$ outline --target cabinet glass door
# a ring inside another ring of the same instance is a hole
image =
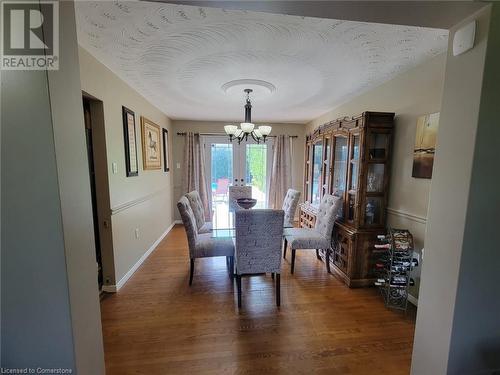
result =
[[[321,176],[323,160],[323,145],[320,140],[313,145],[312,160],[312,175],[311,198],[311,203],[317,206],[320,202],[320,196],[321,192],[320,188],[321,182]]]
[[[310,182],[311,166],[311,162],[312,158],[311,151],[312,147],[309,141],[306,145],[305,158],[305,171],[304,169],[305,177],[304,189],[305,197],[305,201],[307,202],[311,202],[311,187]]]
[[[385,133],[380,133],[371,131],[369,135],[368,146],[368,161],[385,161],[388,155],[389,139],[389,134]]]
[[[356,215],[356,198],[358,186],[359,165],[360,157],[360,138],[359,134],[355,134],[351,136],[351,144],[349,166],[350,164],[349,181],[349,185],[347,197],[347,220],[350,222],[354,222]]]
[[[381,163],[369,163],[368,166],[367,176],[366,193],[383,193],[384,191],[385,164]]]
[[[323,162],[322,185],[322,196],[330,193],[329,184],[330,186],[331,164],[331,137],[324,137],[324,151]]]
[[[337,136],[335,138],[334,161],[333,166],[332,189],[333,194],[337,196],[344,197],[346,186],[347,164],[348,156],[348,152],[347,137]]]

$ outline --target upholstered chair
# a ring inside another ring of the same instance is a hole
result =
[[[201,198],[197,190],[185,194],[185,196],[188,200],[195,217],[198,230],[198,233],[209,233],[212,229],[212,222],[205,222],[205,212]]]
[[[235,212],[235,229],[236,233],[235,248],[236,277],[238,297],[238,307],[241,307],[241,279],[242,275],[249,275],[259,273],[271,273],[276,282],[276,304],[280,307],[280,279],[281,257],[281,247],[283,232],[284,212],[281,210],[259,209],[253,209],[251,210],[240,210]]]
[[[198,233],[195,215],[187,198],[183,196],[178,202],[177,204],[186,232],[188,242],[190,262],[190,272],[189,285],[193,284],[192,283],[194,271],[195,259],[199,258],[210,257],[225,256],[227,261],[229,276],[233,278],[234,250],[234,244],[232,239],[221,239],[211,238],[211,233],[206,233],[202,234]]]
[[[327,271],[330,272],[329,259],[331,248],[331,243],[333,227],[336,220],[341,212],[341,198],[331,195],[324,195],[320,203],[316,219],[315,227],[311,229],[307,228],[285,228],[284,233],[285,240],[284,243],[284,253],[283,257],[286,258],[287,245],[291,247],[292,252],[291,269],[291,273],[294,274],[295,258],[296,249],[316,249],[316,254],[319,258],[318,250],[322,249],[326,250],[326,263]]]
[[[232,211],[236,211],[241,209],[239,205],[237,204],[236,200],[242,198],[252,198],[252,187],[250,186],[229,186],[229,210]]]
[[[284,226],[285,228],[289,227],[293,227],[293,225],[295,214],[300,197],[301,193],[299,191],[292,189],[288,189],[287,193],[284,199],[282,208],[284,212]]]

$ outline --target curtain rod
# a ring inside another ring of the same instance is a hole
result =
[[[225,133],[193,133],[203,136],[227,136],[227,134]],[[177,135],[182,136],[184,136],[188,133],[184,132],[177,132]],[[267,136],[267,138],[273,138],[277,136],[275,135],[269,135],[271,136]],[[292,135],[289,137],[294,138],[298,138],[298,136],[296,135]]]

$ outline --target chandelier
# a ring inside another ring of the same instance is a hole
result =
[[[250,99],[250,94],[254,90],[250,89],[245,89],[244,92],[246,93],[245,114],[245,118],[244,122],[240,123],[240,128],[236,125],[225,125],[224,129],[229,138],[230,141],[237,140],[239,145],[243,139],[247,142],[249,134],[253,139],[253,140],[259,144],[261,140],[265,142],[267,137],[270,133],[273,127],[264,125],[257,128],[255,126],[251,121],[251,111],[252,107]]]

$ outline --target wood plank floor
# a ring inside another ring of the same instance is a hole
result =
[[[106,296],[101,303],[106,366],[107,375],[146,374],[151,375],[174,374],[409,374],[415,315],[414,309],[406,314],[386,309],[375,288],[349,289],[331,275],[327,274],[323,263],[317,260],[313,251],[297,251],[295,275],[291,276],[289,259],[283,263],[281,308],[275,308],[274,283],[270,276],[258,276],[242,279],[243,307],[241,311],[237,310],[235,288],[227,276],[224,258],[197,260],[192,288],[188,286],[189,265],[187,243],[183,227],[176,226],[127,283],[117,294]]]

